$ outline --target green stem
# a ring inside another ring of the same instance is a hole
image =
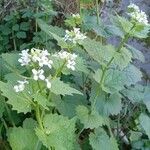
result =
[[[97,21],[98,26],[100,24],[99,15],[99,7],[98,0],[96,0],[96,9]]]
[[[11,115],[10,109],[9,108],[7,104],[6,105],[6,100],[5,102],[5,106],[9,119],[11,122],[14,128],[15,126],[15,124]]]
[[[99,92],[101,88],[101,86],[103,82],[105,75],[109,67],[113,61],[115,57],[116,56],[112,56],[112,57],[105,67],[104,68],[103,67],[102,74],[99,85],[97,89],[96,96],[94,97],[94,101],[92,107],[92,111],[94,109],[97,99],[96,99],[99,94]],[[128,40],[130,36],[130,32],[133,30],[136,25],[135,23],[130,30],[124,37],[124,40],[123,38],[116,51],[118,53],[119,53],[124,45]]]
[[[80,17],[82,14],[81,4],[80,0],[78,0],[78,5]]]
[[[42,89],[38,80],[37,79],[37,84],[40,91],[41,93],[42,91]]]
[[[40,108],[38,104],[37,104],[35,108],[36,116],[37,121],[41,129],[44,130],[41,117],[40,112]]]
[[[60,68],[58,68],[58,69],[52,79],[53,79],[60,75],[66,63],[66,59]]]
[[[117,138],[119,141],[119,134],[120,122],[120,113],[117,119]]]
[[[110,124],[107,125],[107,126],[111,137],[115,137],[114,136],[111,129]]]
[[[35,21],[35,32],[38,32],[38,27],[37,18]],[[37,5],[36,12],[37,13],[38,13],[38,9],[39,9]]]
[[[24,99],[25,97],[27,102],[32,104],[33,107],[37,106],[35,104],[26,93],[22,92],[21,93],[24,97]]]
[[[77,135],[78,139],[80,135],[84,130],[84,126],[79,132]]]
[[[14,31],[12,31],[13,40],[14,50],[17,51],[16,41],[14,33]]]
[[[45,34],[46,46],[47,49],[48,47],[48,36],[46,32]],[[48,15],[46,15],[45,18],[45,22],[48,23]]]
[[[55,150],[55,148],[51,146],[50,148],[51,150]]]
[[[2,117],[1,120],[3,124],[4,128],[5,126],[6,131],[8,131],[8,127],[4,119]]]
[[[66,59],[63,64],[62,63],[62,67],[61,65],[59,69],[58,67],[58,69],[55,73],[55,74],[52,78],[52,80],[59,76],[60,76],[61,73],[66,63]],[[48,99],[49,101],[51,98],[51,92],[49,90]]]

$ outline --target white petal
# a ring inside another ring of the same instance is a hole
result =
[[[47,88],[51,89],[49,88],[51,88],[51,84],[49,80],[47,79],[45,79],[47,86]]]
[[[19,92],[19,89],[17,85],[15,85],[14,88],[15,92]]]
[[[33,79],[37,81],[38,80],[38,76],[36,74],[35,76],[34,74]]]
[[[40,77],[39,78],[42,80],[46,79],[44,78],[46,77],[42,74],[38,76]]]
[[[35,75],[38,73],[36,69],[32,69],[32,73]]]
[[[39,74],[43,74],[44,72],[43,68],[42,70],[41,68],[38,72]]]

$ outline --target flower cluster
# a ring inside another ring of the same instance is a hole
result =
[[[29,64],[31,61],[31,56],[28,54],[29,50],[27,49],[28,50],[23,50],[22,53],[18,54],[22,57],[18,60],[20,62],[21,66],[25,66]]]
[[[32,69],[33,77],[33,79],[37,81],[37,80],[41,80],[46,82],[47,88],[51,88],[51,84],[48,78],[46,78],[44,74],[44,70],[41,68],[44,66],[48,66],[46,67],[52,68],[53,61],[49,59],[50,54],[49,54],[47,50],[39,50],[41,49],[32,48],[30,53],[28,49],[27,50],[23,50],[19,55],[22,57],[17,60],[20,62],[21,66],[25,66],[30,65],[28,66],[36,67]],[[25,80],[23,81],[18,81],[19,84],[14,86],[14,90],[17,92],[20,92],[24,90],[26,82],[27,83],[29,82]]]
[[[75,70],[75,66],[76,62],[75,61],[77,57],[78,56],[74,53],[72,54],[66,51],[61,51],[53,55],[56,57],[60,58],[61,59],[65,59],[67,63],[66,64],[67,68],[73,70],[74,71]]]
[[[29,82],[25,80],[23,81],[18,81],[17,80],[18,84],[14,86],[14,90],[17,92],[20,92],[24,90],[25,86],[25,84],[28,84]]]
[[[72,14],[72,17],[76,19],[80,19],[80,17],[81,19],[80,14],[76,13],[78,14]]]
[[[146,13],[141,10],[140,10],[138,6],[134,4],[130,4],[128,7],[129,11],[129,13],[128,13],[131,17],[137,21],[146,25],[148,25],[148,21]]]
[[[22,53],[18,54],[22,57],[18,60],[21,64],[21,66],[32,65],[34,63],[39,63],[37,64],[41,67],[45,66],[44,65],[49,67],[50,69],[53,62],[51,62],[53,61],[48,58],[49,54],[50,55],[47,50],[42,50],[34,48],[33,49],[32,47],[31,52],[29,55],[29,50],[23,50]]]
[[[66,30],[66,34],[64,38],[65,41],[69,41],[74,43],[75,45],[79,40],[83,40],[87,37],[85,35],[80,32],[80,28],[72,28],[74,29],[70,31]]]

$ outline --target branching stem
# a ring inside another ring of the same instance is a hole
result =
[[[100,92],[103,81],[106,73],[109,67],[113,61],[115,57],[116,56],[112,56],[112,58],[110,60],[103,69],[102,71],[102,75],[100,79],[100,82],[98,86],[96,94],[93,100],[94,101],[92,107],[92,111],[94,109],[97,99],[96,99]],[[127,34],[126,32],[126,34],[119,45],[116,51],[117,53],[120,52],[125,43],[127,42],[130,36],[130,32],[133,30],[136,25],[135,23]]]
[[[98,0],[96,0],[96,10],[97,22],[98,26],[100,24],[99,15],[99,7]]]

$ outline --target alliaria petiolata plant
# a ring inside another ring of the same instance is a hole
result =
[[[94,16],[85,13],[80,10],[80,14],[73,14],[65,20],[65,25],[67,25],[68,29],[64,26],[61,28],[49,25],[44,21],[40,19],[36,19],[36,31],[41,30],[42,36],[46,38],[46,47],[40,43],[34,48],[30,48],[19,52],[2,54],[2,60],[7,70],[3,77],[3,81],[0,81],[1,98],[3,98],[8,112],[11,126],[7,127],[7,119],[1,118],[4,123],[8,142],[13,150],[34,150],[32,149],[40,150],[44,149],[57,150],[77,150],[81,149],[106,150],[111,150],[124,149],[123,145],[129,146],[133,149],[149,149],[150,130],[150,111],[149,98],[150,86],[141,84],[140,82],[143,76],[142,72],[134,64],[135,58],[144,63],[144,57],[142,53],[128,44],[128,40],[135,37],[141,39],[148,37],[150,26],[145,12],[141,11],[139,7],[132,3],[128,7],[129,20],[118,15],[109,16],[111,24],[104,23]],[[118,45],[113,45],[107,42],[107,39],[112,36],[120,39]],[[10,112],[16,112],[16,117],[19,121],[17,122]],[[49,41],[52,47],[48,45]],[[7,106],[11,106],[10,110]]]

